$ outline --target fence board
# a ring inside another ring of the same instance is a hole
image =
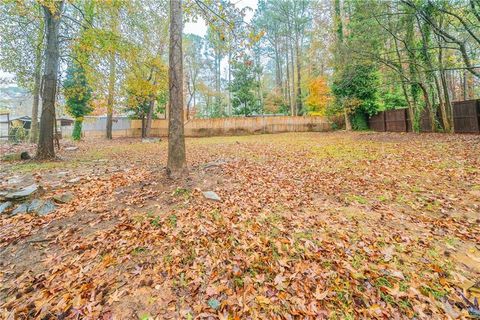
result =
[[[185,136],[194,137],[222,135],[236,135],[266,133],[289,132],[326,131],[331,130],[331,122],[326,117],[316,116],[300,116],[296,117],[286,116],[261,116],[257,117],[245,117],[202,119],[192,119],[185,122]],[[120,118],[116,121],[114,120],[112,133],[114,137],[137,137],[141,136],[142,121],[124,118]],[[89,117],[88,121],[84,121],[83,132],[84,136],[103,136],[105,133],[106,120],[102,118]],[[152,119],[151,136],[168,136],[168,120],[164,119]]]
[[[369,119],[369,125],[370,129],[371,129],[378,132],[382,132],[386,131],[385,120],[385,113],[386,112],[382,111],[377,114],[373,116]]]
[[[456,133],[480,133],[480,100],[468,100],[464,101],[459,101],[453,102],[453,111],[454,129]]]
[[[390,110],[385,112],[385,117],[386,131],[393,132],[406,132],[407,130],[407,114],[406,109],[398,109],[394,110]]]

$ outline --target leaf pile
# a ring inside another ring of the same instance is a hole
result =
[[[162,165],[166,159],[166,145],[136,143],[131,140],[117,140],[102,146],[93,142],[84,142],[77,154],[107,159],[93,164],[85,159],[73,166],[66,165],[70,173],[82,178],[73,186],[62,180],[58,186],[47,189],[54,193],[72,191],[77,197],[50,216],[40,218],[27,215],[1,218],[1,267],[0,308],[3,318],[77,318],[240,319],[275,318],[292,319],[415,318],[426,319],[468,316],[468,307],[456,292],[461,289],[468,298],[473,298],[480,271],[480,220],[480,140],[479,136],[317,133],[191,139],[187,142],[191,177],[186,181],[171,181],[164,177]],[[222,202],[207,201],[201,194],[210,189],[221,195]],[[51,177],[59,168],[53,168],[39,174]]]

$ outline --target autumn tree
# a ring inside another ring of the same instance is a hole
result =
[[[168,154],[167,169],[168,176],[177,177],[185,173],[187,169],[186,164],[186,157],[184,131],[184,124],[183,103],[184,99],[183,90],[183,61],[182,38],[183,23],[182,4],[182,0],[170,0],[170,36],[169,59],[169,116],[168,118],[169,124]]]
[[[92,111],[92,108],[90,104],[90,100],[92,95],[92,90],[88,83],[85,75],[85,71],[82,66],[73,61],[67,70],[67,75],[63,84],[64,90],[64,95],[66,99],[67,112],[74,117],[75,120],[72,135],[73,140],[81,140],[83,117]]]
[[[324,115],[328,105],[331,101],[331,95],[329,87],[326,78],[322,76],[318,76],[310,80],[308,88],[309,89],[309,93],[305,100],[307,108],[309,114]]]
[[[42,102],[42,110],[40,126],[40,133],[36,156],[37,159],[53,159],[55,156],[54,143],[55,109],[57,88],[59,61],[60,54],[59,49],[59,31],[64,2],[62,1],[53,1],[42,4],[44,15],[46,34],[45,63],[43,79]]]
[[[30,133],[30,141],[36,143],[38,139],[38,121],[40,94],[40,88],[42,73],[44,42],[44,27],[43,10],[39,3],[34,3],[30,5],[20,2],[6,2],[0,5],[0,32],[1,36],[0,47],[0,69],[14,74],[16,83],[21,86],[30,90],[32,97],[32,119]]]

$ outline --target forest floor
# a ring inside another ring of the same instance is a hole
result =
[[[396,319],[408,318],[429,319],[460,318],[474,315],[478,308],[466,302],[480,296],[480,136],[428,134],[362,133],[304,133],[187,139],[187,153],[190,173],[188,180],[172,181],[165,177],[167,142],[143,143],[138,139],[92,140],[78,143],[78,151],[59,151],[62,161],[0,163],[0,191],[37,182],[42,188],[41,197],[45,199],[66,192],[73,194],[73,201],[57,205],[57,211],[41,217],[32,214],[0,215],[0,318],[5,319],[274,319],[355,319],[359,318]],[[222,201],[207,200],[202,191],[215,191]]]

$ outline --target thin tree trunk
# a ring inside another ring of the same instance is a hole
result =
[[[296,102],[295,87],[295,71],[294,56],[294,52],[293,45],[290,40],[289,42],[290,54],[291,71],[292,71],[291,77],[291,89],[290,89],[292,93],[291,95],[292,99],[292,108],[294,111],[293,115],[296,116],[298,115],[298,111]]]
[[[146,137],[146,121],[144,113],[141,117],[141,137],[144,138]]]
[[[116,63],[115,54],[113,51],[110,55],[109,62],[110,67],[109,68],[109,83],[108,88],[107,111],[106,135],[106,139],[112,139],[113,117],[114,98],[115,94],[115,90],[116,68]]]
[[[289,56],[289,52],[287,42],[286,45],[285,49],[286,57],[286,79],[285,83],[286,87],[285,89],[287,100],[289,104],[290,108],[290,115],[293,116],[294,116],[294,112],[293,105],[291,101],[290,81],[290,75]]]
[[[347,109],[344,109],[344,117],[345,121],[346,131],[350,131],[352,130],[352,126],[350,116],[347,111]]]
[[[43,6],[47,40],[45,55],[46,59],[43,80],[42,107],[42,112],[41,116],[39,141],[36,154],[36,159],[51,159],[55,158],[54,141],[55,113],[56,92],[58,76],[59,56],[58,35],[64,1],[56,1],[54,7],[56,12],[51,12],[49,7]]]
[[[183,96],[183,64],[182,41],[182,31],[183,27],[182,14],[182,0],[170,0],[170,41],[169,64],[169,101],[170,105],[169,112],[169,128],[167,174],[171,177],[177,177],[186,173],[186,157],[184,133]]]
[[[41,48],[37,48],[37,53],[40,51],[40,53],[36,55],[36,64],[34,74],[34,86],[32,94],[33,94],[32,115],[31,127],[30,132],[30,143],[37,143],[38,133],[38,119],[39,103],[40,97],[41,75]]]
[[[230,44],[228,55],[228,87],[229,85],[228,94],[228,116],[232,117],[232,109],[231,92],[230,88],[231,84],[231,71],[232,53],[232,49]]]
[[[155,100],[151,100],[149,104],[149,108],[148,110],[146,124],[146,128],[145,133],[146,137],[150,137],[151,135],[152,120],[155,106]]]
[[[303,114],[302,98],[301,85],[301,59],[300,46],[298,38],[298,34],[296,37],[296,54],[297,74],[297,94],[296,101],[297,115],[299,115]]]

